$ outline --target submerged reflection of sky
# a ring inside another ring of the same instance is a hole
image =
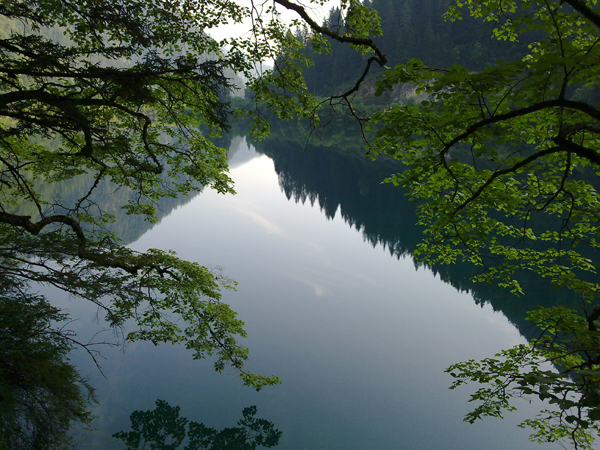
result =
[[[396,259],[381,247],[374,248],[338,216],[328,221],[316,206],[291,202],[281,193],[271,160],[264,156],[250,158],[242,140],[231,173],[238,195],[225,197],[207,190],[182,208],[175,211],[131,246],[140,250],[152,247],[175,249],[182,258],[223,267],[225,275],[239,282],[237,292],[226,292],[224,298],[247,324],[248,337],[243,344],[251,349],[250,371],[279,375],[284,384],[258,393],[243,387],[233,372],[215,375],[208,361],[193,362],[184,348],[131,344],[124,355],[113,355],[106,362],[108,381],[99,380],[101,403],[99,423],[110,432],[121,430],[131,410],[150,408],[157,397],[182,407],[183,416],[218,427],[231,423],[242,408],[256,403],[259,413],[284,432],[279,449],[467,449],[531,449],[526,432],[515,427],[517,419],[489,421],[472,426],[461,422],[469,407],[467,390],[449,391],[450,377],[442,372],[452,362],[487,356],[524,340],[502,315],[476,305],[470,297],[443,283],[425,268],[416,269],[410,259]],[[524,402],[522,419],[531,406]]]

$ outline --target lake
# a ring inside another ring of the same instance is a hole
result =
[[[158,398],[180,408],[181,416],[217,429],[236,426],[245,407],[257,405],[256,417],[265,419],[282,432],[278,450],[455,449],[539,449],[516,424],[540,410],[540,402],[523,400],[504,420],[492,419],[472,425],[463,422],[470,387],[449,391],[452,378],[443,372],[450,364],[469,359],[481,359],[526,340],[518,328],[520,318],[508,318],[479,295],[459,288],[468,278],[467,269],[454,268],[455,275],[416,266],[409,254],[419,232],[414,226],[414,208],[399,190],[379,184],[388,168],[300,147],[284,149],[276,160],[258,152],[242,137],[231,142],[231,175],[238,195],[226,196],[207,190],[173,211],[130,245],[138,251],[150,248],[173,249],[183,258],[223,269],[225,275],[239,283],[237,291],[225,291],[223,301],[231,305],[245,323],[248,336],[242,343],[250,349],[249,371],[281,377],[283,384],[257,392],[244,386],[232,370],[215,374],[211,360],[195,361],[183,347],[134,343],[121,349],[105,348],[101,375],[86,354],[76,352],[72,359],[84,374],[89,374],[98,394],[94,432],[81,433],[80,449],[111,449],[126,448],[110,435],[130,427],[129,415],[136,410],[151,410]],[[89,306],[70,299],[61,301],[79,320],[70,327],[91,337],[101,327]],[[116,340],[109,331],[96,339]],[[269,141],[260,145],[268,154]]]

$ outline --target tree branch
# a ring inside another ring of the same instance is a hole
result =
[[[512,110],[506,113],[497,115],[477,122],[471,125],[462,133],[450,140],[444,147],[440,153],[445,154],[455,145],[474,134],[481,129],[489,125],[509,120],[515,118],[524,116],[542,110],[557,107],[562,107],[570,109],[574,109],[582,112],[599,121],[600,121],[600,111],[594,107],[584,102],[561,99],[543,101],[524,108]]]
[[[341,43],[347,43],[355,45],[365,46],[371,48],[376,55],[375,60],[380,66],[384,66],[387,62],[387,58],[371,38],[365,38],[343,35],[317,24],[308,14],[304,8],[300,5],[293,3],[288,0],[274,0],[274,2],[289,10],[295,11],[315,32],[329,37]]]
[[[509,168],[496,171],[492,174],[488,180],[479,187],[475,193],[457,207],[452,213],[451,217],[455,217],[458,212],[462,210],[480,196],[486,188],[490,186],[497,178],[503,175],[516,172],[519,169],[529,164],[539,158],[547,155],[564,151],[564,148],[560,147],[554,147],[540,151],[528,157]]]
[[[595,150],[582,146],[571,141],[565,138],[564,136],[558,135],[552,140],[562,148],[572,152],[582,158],[586,159],[591,162],[600,167],[600,154]]]
[[[87,247],[87,240],[84,232],[79,222],[71,217],[64,215],[55,215],[46,217],[37,222],[33,223],[30,216],[20,216],[0,211],[0,223],[3,223],[20,228],[33,235],[37,235],[46,227],[53,224],[62,224],[66,225],[77,235],[78,249],[77,255],[81,258],[91,261],[101,266],[106,267],[119,268],[133,275],[137,273],[140,267],[122,262],[117,259],[110,259],[106,254],[98,254],[90,251]]]
[[[570,5],[574,9],[591,22],[598,28],[600,29],[600,15],[596,12],[589,8],[583,0],[561,0],[561,3],[566,3]]]

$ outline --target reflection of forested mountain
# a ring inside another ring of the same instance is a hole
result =
[[[383,179],[400,168],[395,162],[374,162],[365,158],[362,140],[351,132],[352,127],[347,124],[327,128],[317,145],[310,143],[298,131],[296,122],[282,123],[274,122],[270,138],[256,144],[257,150],[273,159],[282,190],[289,199],[318,205],[326,216],[331,219],[338,213],[352,227],[358,230],[372,246],[381,245],[397,257],[411,256],[421,238],[421,231],[416,224],[415,206],[400,188],[381,183]],[[437,265],[431,268],[443,280],[458,289],[471,292],[478,303],[489,302],[497,310],[501,311],[526,334],[529,323],[525,321],[526,312],[539,305],[549,306],[577,300],[550,287],[548,283],[525,275],[520,280],[527,297],[516,297],[494,285],[475,284],[470,280],[477,272],[477,268],[469,264]],[[128,200],[131,193],[124,189],[115,191],[109,183],[98,186],[95,199],[101,209],[116,216],[116,222],[107,227],[126,243],[134,242],[154,225],[140,216],[124,214],[120,208]],[[92,180],[83,176],[62,187],[46,187],[45,197],[59,199],[62,204],[68,204],[71,197],[75,200],[88,188]],[[248,154],[237,150],[245,145],[245,138],[225,136],[216,145],[228,148],[232,168],[247,161]],[[157,206],[157,215],[160,220],[191,200],[192,196],[162,199]]]
[[[116,221],[106,225],[106,229],[114,234],[126,244],[133,243],[156,224],[139,215],[128,215],[120,208],[126,204],[133,194],[128,188],[116,189],[114,185],[108,182],[101,182],[94,190],[91,200],[98,208],[93,208],[92,212],[115,215]],[[67,183],[58,183],[50,184],[39,181],[35,191],[40,193],[41,197],[52,205],[63,205],[67,207],[75,205],[82,195],[89,191],[94,182],[92,175],[82,175],[71,180]],[[239,152],[239,148],[246,148],[245,138],[237,136],[226,135],[216,140],[217,145],[229,149],[230,167],[234,167],[247,161],[249,153]],[[181,195],[176,198],[161,198],[156,205],[156,214],[158,222],[168,215],[175,209],[184,205],[192,200],[200,191],[188,196]],[[17,209],[18,213],[29,215],[35,218],[37,214],[34,205],[30,203],[23,203]]]
[[[89,209],[92,214],[110,214],[115,216],[115,221],[106,225],[106,230],[113,233],[126,244],[132,243],[155,225],[141,215],[128,215],[121,209],[133,196],[132,191],[126,188],[116,189],[115,184],[105,181],[99,183],[93,190],[90,200],[96,206]],[[84,174],[62,183],[46,183],[42,180],[36,180],[36,192],[40,193],[41,198],[48,203],[45,208],[54,208],[60,210],[59,204],[65,207],[73,207],[83,195],[89,191],[94,184],[93,176]],[[200,191],[188,196],[180,195],[175,198],[162,198],[155,204],[158,222],[168,215],[175,209],[191,201]],[[230,149],[230,156],[236,153],[239,146],[244,142],[244,138],[225,136],[218,140],[218,145]],[[36,217],[37,212],[33,203],[24,202],[17,208],[15,212]],[[164,182],[168,183],[166,177]]]
[[[115,216],[115,222],[106,224],[106,230],[113,233],[127,245],[136,240],[154,225],[150,221],[139,215],[128,215],[120,208],[132,198],[132,192],[126,188],[117,189],[111,182],[101,182],[95,187],[90,199],[94,206],[89,209],[92,214],[110,214]],[[49,184],[42,181],[37,182],[36,191],[40,193],[42,199],[50,203],[45,208],[52,208],[58,211],[63,207],[73,207],[83,195],[89,191],[94,184],[94,177],[90,175],[81,175],[66,182]],[[166,216],[174,209],[190,201],[194,196],[180,196],[176,198],[161,198],[156,205],[156,215],[159,221]],[[35,219],[38,213],[33,204],[24,202],[14,212],[21,214],[30,215]]]
[[[421,238],[421,231],[416,224],[415,206],[404,193],[401,188],[381,183],[383,179],[399,168],[398,164],[378,162],[356,157],[362,151],[362,142],[357,135],[354,146],[339,146],[335,149],[312,145],[297,145],[282,137],[293,135],[276,129],[272,137],[258,144],[256,149],[273,159],[282,190],[289,199],[318,205],[329,219],[339,213],[347,223],[361,232],[365,240],[374,245],[382,245],[397,257],[411,256]],[[444,281],[461,290],[470,291],[477,303],[489,302],[496,310],[501,310],[526,336],[530,324],[525,321],[526,312],[540,306],[549,306],[577,300],[568,297],[566,292],[554,290],[545,280],[535,279],[525,273],[521,280],[527,297],[518,297],[494,285],[476,284],[470,280],[480,270],[470,264],[437,265],[431,268]]]

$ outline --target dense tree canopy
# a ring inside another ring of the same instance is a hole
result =
[[[387,181],[407,187],[414,198],[421,200],[420,221],[426,228],[426,238],[417,251],[423,261],[432,263],[466,261],[482,267],[478,282],[496,282],[520,294],[519,273],[532,270],[557,286],[580,293],[583,317],[562,308],[532,312],[531,319],[541,328],[539,339],[479,364],[473,361],[449,368],[459,385],[470,380],[491,384],[479,390],[471,399],[482,402],[468,419],[501,415],[502,408],[511,408],[510,396],[533,393],[559,407],[525,423],[536,428],[533,438],[543,442],[569,437],[577,448],[589,447],[598,427],[594,422],[600,418],[600,344],[598,330],[600,284],[597,280],[600,221],[598,178],[600,173],[598,87],[600,27],[600,14],[595,1],[571,0],[497,0],[456,1],[445,17],[450,21],[461,20],[464,13],[491,25],[495,39],[507,42],[533,39],[525,56],[491,64],[476,72],[460,64],[438,69],[415,59],[389,70],[378,84],[379,93],[391,92],[398,83],[411,83],[427,99],[418,104],[392,105],[376,117],[380,127],[371,154],[388,154],[404,162],[408,169],[391,177]],[[541,363],[549,362],[559,367],[558,374]]]
[[[226,155],[200,133],[201,123],[220,130],[227,126],[227,108],[221,98],[230,87],[223,71],[235,63],[226,57],[209,60],[206,55],[220,50],[216,42],[201,30],[217,18],[218,9],[201,17],[184,12],[171,2],[80,2],[4,2],[1,9],[5,35],[0,42],[3,62],[0,74],[1,117],[0,182],[2,186],[0,220],[2,272],[10,289],[24,281],[47,283],[96,303],[113,326],[119,326],[129,319],[137,320],[139,328],[129,334],[128,339],[148,339],[154,342],[182,341],[195,350],[198,357],[217,350],[221,356],[217,364],[246,357],[231,336],[242,333],[240,322],[226,306],[219,303],[219,287],[229,285],[206,268],[177,259],[174,255],[153,249],[142,255],[119,245],[113,236],[103,230],[103,224],[111,220],[96,204],[93,194],[100,183],[111,182],[114,188],[128,188],[133,193],[125,206],[127,213],[153,215],[153,203],[161,197],[172,196],[209,184],[220,192],[233,192],[226,170]],[[39,187],[51,183],[63,183],[86,174],[89,183],[74,199],[43,198]],[[189,326],[182,330],[164,316],[169,310],[185,317]],[[65,35],[54,40],[49,31]],[[174,180],[167,183],[163,174]]]
[[[526,52],[533,35],[507,44],[490,38],[490,25],[470,15],[462,16],[462,20],[453,22],[444,20],[444,15],[454,0],[431,0],[427,1],[415,0],[366,0],[363,4],[376,10],[381,20],[381,35],[373,37],[374,41],[385,53],[388,67],[393,67],[416,58],[431,66],[442,67],[454,64],[460,64],[472,70],[479,70],[499,59],[507,59]],[[318,95],[327,96],[340,91],[354,83],[361,72],[361,60],[366,59],[347,45],[331,40],[331,52],[322,52],[320,48],[307,47],[306,52],[314,64],[303,70],[309,91]],[[328,28],[336,30],[347,30],[349,26],[342,11],[338,7],[333,7],[322,23]],[[299,33],[301,38],[310,33],[309,29],[300,28]],[[372,75],[382,74],[384,69],[374,70]],[[373,102],[374,98],[363,98]]]
[[[288,8],[318,33],[365,49],[373,44],[367,33],[375,26],[373,17],[345,35],[325,29],[312,20],[303,7],[286,0],[265,4],[240,5],[233,1],[105,0],[9,0],[0,4],[0,248],[0,278],[3,298],[21,300],[22,305],[46,304],[43,297],[35,294],[38,284],[45,284],[94,303],[111,326],[124,331],[125,340],[181,343],[193,351],[194,358],[215,357],[215,369],[221,371],[229,364],[238,370],[245,384],[257,389],[280,382],[276,377],[251,374],[242,369],[249,350],[239,345],[236,338],[244,336],[243,323],[220,298],[222,288],[233,288],[235,283],[207,267],[184,261],[171,252],[153,249],[139,253],[124,246],[106,227],[115,218],[102,207],[96,195],[98,190],[126,192],[123,211],[154,220],[157,201],[210,187],[222,193],[234,193],[227,171],[227,151],[212,144],[207,135],[227,130],[231,116],[227,101],[232,85],[227,74],[243,74],[261,102],[284,117],[311,112],[315,109],[295,64],[280,58],[274,70],[260,70],[260,64],[300,47],[277,9]],[[218,25],[239,24],[249,19],[250,33],[217,41],[208,34]],[[70,420],[85,422],[87,418],[80,409],[71,408],[72,416],[56,416],[62,430]],[[66,348],[61,341],[50,361],[58,369]],[[84,400],[80,391],[65,392],[78,408]],[[39,322],[48,325],[61,314],[51,309]],[[345,10],[365,10],[358,2],[346,2]],[[264,130],[265,122],[258,117],[256,130]],[[14,306],[15,320],[23,308]],[[7,355],[0,363],[12,365]]]

